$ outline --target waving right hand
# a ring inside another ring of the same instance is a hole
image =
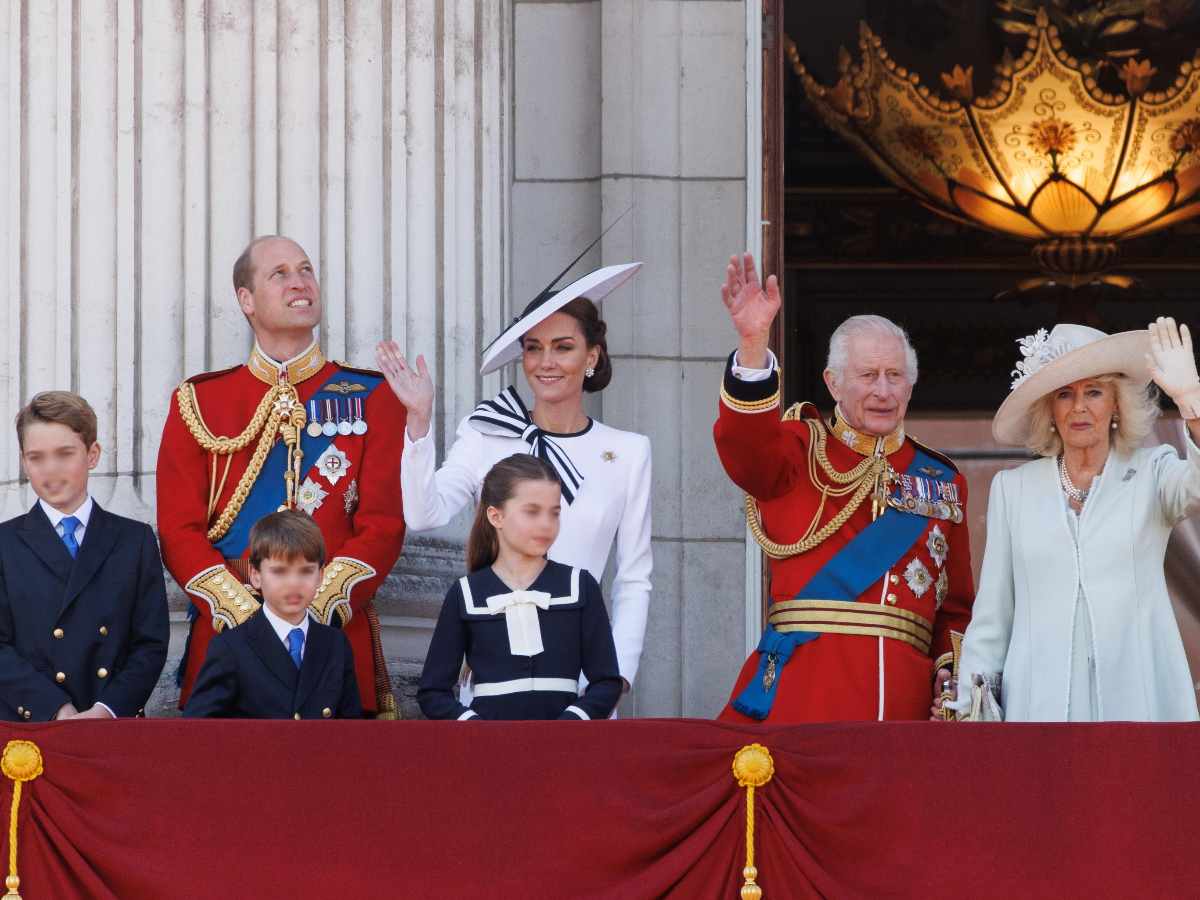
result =
[[[407,432],[414,441],[427,435],[432,415],[434,387],[423,355],[417,355],[415,368],[408,364],[394,340],[379,342],[376,352],[377,362],[393,392],[407,410]]]
[[[726,271],[726,281],[721,287],[722,300],[739,335],[739,360],[742,365],[753,367],[765,366],[770,327],[780,308],[781,300],[777,279],[773,276],[768,277],[764,288],[759,281],[753,257],[749,252],[742,257],[732,256]]]

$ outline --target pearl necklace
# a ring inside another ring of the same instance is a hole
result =
[[[1089,491],[1081,490],[1074,485],[1066,468],[1064,456],[1059,456],[1058,463],[1060,485],[1067,496],[1082,506],[1088,498]]]

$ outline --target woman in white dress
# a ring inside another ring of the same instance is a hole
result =
[[[1196,720],[1196,694],[1164,579],[1164,557],[1171,528],[1200,508],[1200,385],[1188,329],[1162,317],[1147,330],[1110,335],[1079,325],[1059,325],[1022,340],[1012,392],[997,412],[992,429],[1000,444],[1024,444],[1041,458],[994,476],[989,499],[986,549],[972,618],[963,642],[956,707],[964,713],[981,676],[998,686],[1005,721]],[[1186,460],[1168,446],[1141,447],[1159,413],[1152,381],[1176,404],[1187,427]]]
[[[650,519],[651,459],[649,439],[641,434],[615,429],[585,415],[582,394],[606,388],[612,375],[603,322],[594,303],[634,275],[641,263],[604,267],[560,290],[544,290],[485,352],[481,374],[519,359],[535,401],[530,411],[512,386],[482,404],[458,425],[457,436],[441,467],[435,469],[435,447],[430,431],[434,390],[423,356],[409,366],[395,342],[380,343],[376,358],[394,392],[408,411],[401,470],[404,517],[409,529],[423,531],[444,526],[464,507],[478,503],[483,477],[496,462],[517,452],[528,452],[549,462],[557,470],[563,491],[560,534],[547,555],[551,560],[587,570],[600,581],[615,545],[615,568],[611,591],[612,625],[620,672],[627,690],[635,682],[648,616],[652,564]]]

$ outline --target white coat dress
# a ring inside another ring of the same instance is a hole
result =
[[[1186,460],[1168,445],[1139,449],[1126,456],[1113,450],[1079,517],[1077,549],[1060,486],[1056,459],[1043,458],[997,474],[992,482],[988,509],[987,540],[979,586],[960,661],[959,708],[968,701],[972,674],[1002,672],[1002,704],[1006,721],[1066,721],[1072,718],[1070,707],[1072,665],[1080,648],[1073,648],[1077,603],[1086,603],[1091,626],[1096,720],[1187,721],[1198,718],[1196,698],[1183,645],[1166,588],[1164,559],[1171,528],[1200,509],[1200,450],[1188,439]]]

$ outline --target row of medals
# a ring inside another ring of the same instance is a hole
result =
[[[899,510],[915,513],[925,517],[951,521],[957,524],[963,520],[963,512],[960,504],[945,500],[931,500],[914,495],[909,491],[900,486],[896,493],[889,494],[887,502],[891,506]]]
[[[305,429],[308,435],[315,438],[323,435],[330,437],[337,435],[347,436],[352,435],[364,435],[368,430],[368,425],[362,414],[362,399],[346,399],[347,416],[341,416],[341,401],[333,399],[334,407],[333,416],[322,421],[316,412],[316,400],[309,403],[309,422]],[[350,410],[355,409],[352,416]]]

